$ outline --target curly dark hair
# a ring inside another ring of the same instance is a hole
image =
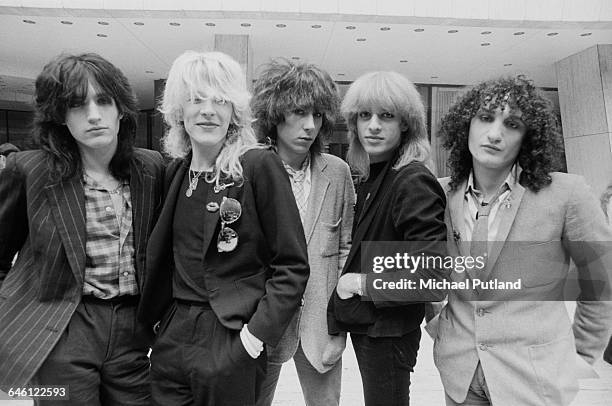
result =
[[[65,124],[67,110],[71,106],[82,104],[87,97],[89,83],[93,82],[103,92],[113,98],[121,116],[117,149],[109,165],[111,173],[118,179],[129,179],[129,166],[133,153],[138,111],[136,97],[127,79],[121,71],[107,60],[94,53],[87,53],[78,55],[63,54],[56,57],[46,65],[36,79],[35,89],[35,114],[33,126],[33,137],[35,145],[48,154],[48,163],[51,176],[58,181],[70,178],[82,172],[81,157],[77,143]]]
[[[323,138],[332,135],[333,127],[339,111],[340,101],[337,88],[329,74],[312,64],[301,63],[297,64],[283,58],[278,58],[265,65],[254,86],[252,105],[253,113],[256,119],[254,125],[258,139],[264,142],[268,137],[275,144],[277,136],[277,125],[283,122],[285,113],[297,110],[310,110],[323,113],[322,125],[318,135],[311,146],[310,151],[316,153],[321,152],[323,145]]]
[[[559,168],[559,160],[562,149],[562,137],[557,117],[549,100],[545,98],[529,79],[522,75],[514,77],[503,77],[480,83],[466,93],[459,101],[455,103],[441,121],[439,136],[443,137],[443,145],[450,153],[447,164],[451,171],[450,187],[454,190],[458,185],[467,180],[472,169],[472,156],[467,145],[471,120],[475,117],[480,108],[486,105],[492,110],[506,103],[513,109],[518,109],[523,113],[521,118],[527,127],[518,156],[517,160],[522,169],[519,182],[523,186],[535,192],[552,182],[550,172]]]

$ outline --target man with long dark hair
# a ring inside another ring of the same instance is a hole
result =
[[[36,400],[36,404],[49,404],[61,398],[69,405],[145,405],[149,403],[148,361],[147,353],[154,334],[136,319],[136,311],[143,280],[146,242],[156,218],[156,209],[161,202],[163,163],[160,153],[133,148],[137,118],[136,99],[126,78],[118,68],[97,54],[60,55],[46,65],[36,81],[34,139],[40,149],[11,154],[0,180],[0,366],[0,386],[4,390],[23,385],[58,386],[60,391],[52,392],[47,401]],[[10,263],[17,251],[18,257],[14,265]]]
[[[258,406],[271,405],[283,363],[293,358],[307,405],[339,405],[342,365],[341,357],[346,344],[346,335],[330,335],[327,330],[326,317],[327,304],[349,252],[355,195],[349,167],[340,158],[322,152],[324,137],[331,135],[340,103],[336,86],[328,73],[311,64],[297,64],[284,60],[276,60],[265,66],[254,86],[254,98],[252,102],[259,138],[271,140],[277,151],[291,180],[292,190],[299,210],[307,242],[310,274],[302,305],[276,347],[268,347],[268,359],[267,372]]]

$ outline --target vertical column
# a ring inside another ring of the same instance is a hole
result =
[[[252,85],[252,80],[253,78],[252,73],[253,69],[252,54],[248,35],[224,35],[219,34],[215,35],[214,48],[215,51],[219,51],[227,54],[234,58],[239,63],[246,74],[247,85],[250,89]]]
[[[459,88],[455,87],[451,88],[437,87],[432,88],[432,99],[431,104],[432,108],[431,117],[431,145],[434,174],[438,177],[450,176],[450,172],[447,166],[447,162],[449,154],[442,146],[442,140],[439,136],[439,130],[442,118],[447,114],[450,108],[461,95],[465,92],[465,88]]]
[[[583,175],[596,194],[601,194],[612,180],[612,44],[594,46],[555,63],[557,76],[560,108],[562,120],[568,172]]]

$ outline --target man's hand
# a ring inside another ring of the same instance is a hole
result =
[[[337,287],[337,292],[340,299],[347,299],[355,295],[362,295],[361,280],[362,275],[355,273],[348,273],[340,277]]]
[[[338,362],[341,357],[343,352],[346,345],[346,336],[342,335],[337,336],[329,336],[330,339],[327,343],[324,349],[322,356],[322,364],[325,366],[332,366]]]

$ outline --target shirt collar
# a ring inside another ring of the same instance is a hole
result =
[[[83,172],[82,180],[84,187],[91,189],[97,190],[108,191],[108,190],[92,178],[86,174],[84,173]],[[129,180],[123,179],[118,186],[118,188],[120,187],[124,187],[129,184]]]
[[[512,191],[517,185],[521,175],[522,169],[519,165],[515,163],[506,178],[502,186],[508,190]],[[473,168],[470,172],[467,183],[466,188],[464,193],[467,194],[471,193],[475,195],[479,195],[481,193],[474,185]]]
[[[301,166],[299,170],[295,170],[289,165],[283,161],[283,164],[288,174],[296,181],[300,181],[307,177],[310,171],[310,166],[311,160],[310,153],[308,153]]]

